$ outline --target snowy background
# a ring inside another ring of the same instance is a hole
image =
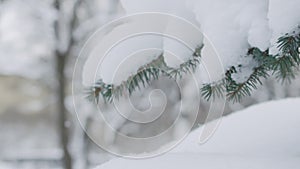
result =
[[[257,47],[262,50],[269,48],[271,53],[277,53],[274,44],[279,37],[294,30],[300,23],[300,0],[292,0],[181,0],[92,0],[88,1],[74,0],[57,1],[53,0],[0,0],[0,151],[0,169],[65,169],[66,158],[64,146],[68,148],[73,169],[103,168],[118,168],[125,165],[131,168],[168,168],[170,164],[174,164],[173,168],[178,167],[237,168],[278,168],[299,168],[300,161],[299,138],[299,112],[297,108],[300,99],[286,99],[292,97],[300,97],[300,78],[298,77],[290,84],[281,84],[270,78],[251,96],[236,104],[226,103],[224,113],[225,117],[213,137],[204,145],[197,145],[199,134],[208,114],[210,103],[201,99],[197,119],[188,111],[195,98],[195,91],[189,90],[192,82],[190,76],[178,81],[184,90],[180,92],[172,80],[160,79],[144,89],[133,94],[131,101],[140,111],[149,108],[148,97],[154,89],[161,89],[165,93],[168,103],[163,117],[156,121],[154,125],[136,125],[125,119],[119,117],[113,109],[102,102],[98,103],[104,108],[113,127],[128,136],[146,136],[156,134],[163,128],[167,128],[177,118],[174,113],[183,97],[187,100],[179,117],[178,127],[173,128],[170,135],[160,139],[160,145],[166,145],[181,135],[189,122],[196,120],[193,133],[176,148],[163,156],[147,160],[137,161],[118,159],[100,148],[95,143],[100,142],[114,148],[119,148],[125,152],[141,153],[155,149],[157,145],[134,146],[129,142],[125,142],[117,135],[108,131],[103,122],[98,118],[96,107],[85,100],[78,105],[80,109],[75,112],[72,100],[72,75],[75,61],[87,39],[100,27],[116,18],[141,12],[160,12],[178,16],[199,27],[207,39],[198,37],[205,46],[203,50],[203,59],[214,68],[214,64],[209,57],[213,50],[208,43],[212,44],[220,59],[223,70],[215,70],[212,80],[220,80],[219,71],[223,71],[232,65],[243,64],[248,65],[235,80],[241,81],[249,76],[249,69],[253,69],[253,63],[249,62],[243,57],[250,47]],[[145,36],[127,41],[113,52],[103,61],[104,65],[97,76],[109,81],[116,66],[128,55],[135,51],[150,47],[172,52],[184,61],[190,51],[183,49],[181,45],[163,37]],[[121,68],[125,70],[118,77],[121,82],[142,65],[149,62],[149,57],[141,59],[134,60],[129,65]],[[115,25],[105,37],[110,40],[118,29],[128,33],[135,25],[126,24]],[[200,66],[195,75],[200,84],[208,81],[204,66]],[[125,103],[129,100],[123,99],[120,104],[126,113],[130,114],[134,109]],[[153,94],[154,106],[161,106],[160,97]],[[63,76],[65,89],[61,100],[61,80]],[[93,141],[84,133],[82,126],[92,134]],[[150,51],[143,54],[152,55],[152,60],[159,52]],[[167,58],[167,63],[171,66],[178,64]],[[64,68],[61,72],[57,65],[64,64]],[[80,126],[77,118],[83,120]],[[263,102],[284,99],[281,101]],[[166,23],[166,30],[170,29]],[[196,39],[190,39],[193,43]],[[85,67],[91,67],[87,63]]]
[[[263,104],[259,104],[229,116],[224,117],[221,124],[214,134],[211,139],[204,143],[199,144],[199,137],[203,129],[202,127],[195,130],[182,142],[175,148],[171,151],[163,155],[154,158],[141,160],[117,159],[111,160],[96,169],[113,169],[117,168],[134,169],[144,168],[148,169],[155,168],[168,168],[179,169],[187,167],[191,169],[197,168],[216,169],[224,169],[228,168],[235,169],[244,168],[259,169],[270,168],[279,169],[286,168],[295,169],[299,168],[300,152],[300,138],[298,134],[300,130],[299,122],[300,118],[298,107],[300,99],[287,99],[279,101],[273,101]]]

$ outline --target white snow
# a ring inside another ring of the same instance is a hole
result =
[[[162,44],[161,37],[150,32],[149,27],[151,26],[148,21],[144,21],[144,24],[138,25],[130,21],[117,27],[104,35],[99,35],[95,36],[95,42],[90,44],[91,51],[88,55],[87,61],[85,62],[83,74],[83,84],[88,86],[94,83],[98,78],[102,78],[104,82],[118,84],[127,79],[130,75],[135,74],[140,67],[150,62],[154,59],[158,57],[162,52]],[[156,26],[156,30],[160,31],[160,26]],[[149,32],[143,35],[139,34],[142,32]],[[140,18],[134,18],[136,19],[140,21]],[[98,39],[97,36],[102,36]],[[117,23],[120,24],[118,20]],[[108,30],[112,28],[109,27]]]
[[[195,21],[194,15],[193,14],[188,8],[188,2],[184,0],[163,0],[165,1],[159,0],[142,0],[144,1],[138,0],[121,0],[122,7],[123,7],[125,11],[128,15],[133,14],[149,12],[165,13],[177,16],[182,17],[192,22]]]
[[[159,36],[151,35],[146,35],[142,36],[138,36],[131,38],[126,39],[126,42],[120,44],[115,46],[108,54],[104,59],[99,70],[101,72],[101,76],[105,82],[110,82],[115,84],[119,84],[128,78],[128,76],[136,74],[139,68],[144,65],[151,62],[151,61],[159,56],[162,52],[161,47],[160,49],[161,44]]]
[[[202,36],[199,30],[195,35],[195,31],[189,29],[189,27],[192,27],[197,24],[197,22],[193,13],[188,7],[188,2],[183,0],[163,0],[165,1],[157,0],[142,0],[144,1],[136,0],[121,0],[122,5],[125,10],[127,14],[141,13],[148,12],[154,12],[163,13],[175,16],[182,19],[186,19],[186,23],[182,26],[182,22],[178,22],[178,20],[170,20],[166,26],[165,31],[166,34],[176,34],[179,40],[189,40],[193,42],[187,44],[189,45],[185,47],[182,43],[175,39],[163,38],[163,45],[165,60],[168,66],[174,67],[178,67],[180,63],[185,61],[191,57],[195,48],[202,43]],[[185,36],[179,36],[183,34]],[[198,33],[198,37],[196,36]],[[190,35],[190,37],[186,37]]]
[[[241,56],[245,55],[250,45],[254,45],[264,50],[269,46],[268,42],[269,40],[267,18],[268,0],[232,0],[228,1],[218,0],[210,1],[212,0],[201,0],[192,2],[191,8],[194,12],[205,36],[212,42],[222,59],[225,69],[236,64],[237,59]]]
[[[163,43],[164,57],[167,65],[175,68],[179,67],[179,64],[184,62],[191,58],[195,49],[201,45],[202,45],[203,41],[203,36],[201,31],[199,27],[192,22],[185,20],[174,18],[170,18],[168,22],[164,31],[165,34],[170,35],[175,38],[162,37],[164,38],[162,39]]]
[[[83,85],[90,85],[94,83],[95,79],[102,78],[104,82],[108,83],[119,84],[130,76],[136,73],[139,68],[150,62],[161,54],[162,54],[164,49],[166,53],[173,48],[178,49],[172,51],[172,56],[177,57],[169,61],[167,57],[165,62],[172,64],[174,60],[180,60],[180,61],[188,59],[192,54],[196,46],[201,45],[202,35],[194,25],[186,25],[186,22],[182,19],[178,21],[175,19],[167,15],[154,14],[136,16],[122,20],[115,21],[112,26],[119,25],[113,28],[109,25],[94,35],[93,40],[92,38],[86,47],[92,50],[86,56],[88,57],[86,62],[85,62],[83,74]],[[178,27],[191,32],[187,35],[182,31],[172,28],[174,27]],[[83,54],[82,57],[86,57]]]
[[[219,0],[143,0],[145,1],[136,0],[121,0],[121,4],[127,15],[148,12],[164,13],[180,17],[185,19],[192,24],[199,26],[208,40],[206,42],[211,42],[221,59],[220,60],[223,66],[223,71],[226,71],[229,67],[238,65],[240,58],[245,56],[250,47],[257,47],[263,51],[271,47],[271,53],[278,52],[274,49],[277,38],[284,34],[292,31],[298,26],[300,15],[298,11],[300,10],[300,1],[296,0],[280,1],[282,0],[229,0],[227,1]],[[174,67],[187,60],[192,53],[190,49],[175,41],[173,39],[163,38],[161,48],[164,52],[166,61],[169,66]],[[166,21],[165,33],[172,29],[187,35],[191,35],[191,33],[179,26],[174,26],[173,21]],[[242,75],[242,78],[235,78],[240,82],[248,78],[255,64],[245,66],[251,69],[244,68],[238,76]],[[187,38],[192,41],[189,47],[194,48],[202,43],[203,37],[191,38]],[[114,65],[108,71],[106,70],[103,76],[111,76],[106,72],[113,72]],[[124,81],[129,76],[128,72],[122,75]],[[140,61],[135,67],[140,67],[143,65]],[[136,42],[129,45],[140,46]],[[220,78],[210,77],[219,81]],[[177,38],[182,39],[183,35]],[[133,71],[128,71],[132,73]]]
[[[237,73],[233,73],[232,76],[233,80],[238,83],[242,83],[246,81],[253,72],[253,69],[258,66],[257,62],[251,57],[253,56],[244,56],[246,57],[241,57],[239,58],[237,64],[239,65],[243,65],[240,67],[238,66],[236,67]]]
[[[146,16],[148,17],[130,17],[126,23],[124,21],[117,21],[116,26],[107,33],[97,45],[99,48],[95,50],[88,59],[84,67],[83,80],[85,85],[89,85],[94,82],[95,77],[102,78],[104,82],[118,84],[127,79],[130,75],[135,74],[137,69],[150,62],[164,51],[166,63],[170,66],[175,67],[192,56],[194,49],[202,43],[202,35],[195,25],[197,24],[193,14],[186,6],[186,2],[181,0],[169,0],[165,1],[151,0],[142,1],[132,0],[122,0],[122,5],[128,15],[133,15],[139,13],[150,12],[154,12],[152,17]],[[159,33],[155,35],[149,35],[149,32]],[[105,56],[106,59],[100,60],[101,56]],[[134,35],[140,33],[145,33],[138,36],[138,37]],[[185,30],[190,33],[187,34],[181,30]],[[171,17],[171,15],[177,16],[180,18]],[[119,43],[115,43],[119,40],[123,41]],[[141,51],[149,50],[145,53],[141,52]],[[121,68],[123,63],[124,70]],[[131,35],[136,37],[127,37]],[[127,66],[124,68],[125,62]],[[96,74],[93,72],[98,71]]]
[[[294,99],[287,99],[279,101],[273,101],[257,105],[223,118],[219,127],[211,138],[205,143],[200,145],[199,140],[203,127],[194,131],[176,148],[166,154],[150,159],[137,160],[117,158],[106,163],[95,169],[114,169],[118,168],[131,169],[138,169],[167,168],[178,169],[187,168],[191,169],[195,168],[216,169],[238,169],[242,168],[261,169],[271,168],[274,169],[281,169],[285,168],[294,169],[298,169],[300,164],[300,112],[298,108],[300,101],[299,97]]]

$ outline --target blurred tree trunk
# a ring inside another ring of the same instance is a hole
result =
[[[66,93],[65,88],[67,84],[65,72],[66,65],[73,55],[72,50],[76,44],[75,39],[73,34],[80,24],[77,14],[80,7],[83,4],[88,5],[86,4],[94,1],[72,0],[73,4],[71,11],[68,11],[68,9],[65,9],[63,5],[64,1],[60,0],[54,0],[54,7],[57,11],[57,18],[54,24],[54,28],[56,39],[56,48],[55,52],[56,62],[56,69],[58,86],[57,88],[58,114],[60,138],[61,146],[63,150],[64,155],[63,159],[64,169],[71,169],[75,166],[71,166],[77,158],[71,156],[69,149],[70,141],[70,131],[67,124],[69,120],[68,112],[64,103],[65,101]],[[87,135],[82,131],[83,146],[82,155],[84,159],[84,166],[88,166],[88,148],[89,140]],[[108,0],[110,3],[110,9],[108,18],[116,12],[118,0]],[[66,13],[69,14],[71,15],[66,15]]]
[[[68,57],[58,54],[56,56],[56,69],[58,85],[57,91],[57,95],[58,99],[57,98],[58,104],[58,115],[60,134],[61,144],[63,151],[64,154],[63,161],[65,169],[72,169],[72,159],[68,148],[69,142],[69,130],[68,125],[66,125],[68,121],[68,117],[66,109],[64,102],[65,98],[65,82],[66,78],[64,73],[66,62],[66,58]]]
[[[71,125],[67,125],[70,121],[68,116],[68,112],[65,105],[66,92],[65,89],[66,85],[66,81],[65,70],[68,59],[72,53],[71,51],[75,44],[75,39],[74,41],[73,33],[75,29],[77,18],[77,11],[82,1],[80,0],[74,0],[71,16],[65,21],[63,17],[65,16],[64,11],[61,6],[62,1],[57,0],[53,3],[56,10],[57,10],[58,16],[54,24],[54,28],[56,39],[56,44],[57,46],[55,51],[56,59],[56,69],[58,85],[58,92],[57,96],[58,106],[60,134],[61,145],[63,150],[64,155],[63,160],[63,164],[65,169],[73,169],[72,165],[73,163],[71,155],[69,149],[70,140],[69,139],[70,135],[69,126]],[[64,45],[63,41],[66,41],[66,48],[61,47]],[[66,26],[66,30],[63,29],[64,26]]]

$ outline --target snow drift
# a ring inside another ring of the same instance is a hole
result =
[[[123,159],[122,158],[111,160],[96,169],[115,169],[119,168],[128,169],[137,169],[139,168],[148,169],[159,168],[157,169],[167,168],[178,169],[187,168],[191,169],[195,168],[216,169],[238,169],[242,168],[261,169],[271,168],[274,169],[282,169],[284,168],[295,169],[299,168],[300,154],[300,113],[298,106],[300,103],[300,99],[289,99],[278,101],[274,101],[257,105],[223,118],[219,127],[211,139],[202,145],[198,144],[198,139],[201,133],[202,128],[197,129],[190,134],[180,145],[168,153],[154,158],[141,160]]]

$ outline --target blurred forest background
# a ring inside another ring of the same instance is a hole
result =
[[[73,66],[82,46],[92,33],[106,23],[125,14],[118,0],[0,0],[0,169],[7,169],[84,169],[91,168],[104,162],[111,158],[109,154],[102,150],[89,139],[80,126],[73,108],[71,88]],[[291,85],[282,85],[271,79],[267,81],[249,98],[245,99],[241,104],[226,104],[225,115],[254,104],[265,101],[283,98],[300,96],[300,81],[298,77]],[[101,122],[97,121],[89,106],[83,105],[79,115],[83,116],[86,120],[84,125],[92,129],[101,129]],[[133,128],[126,126],[126,121],[119,120],[117,126],[120,130],[125,129],[129,135],[135,132],[151,132],[156,129],[150,128],[131,129]],[[103,127],[102,131],[94,130],[98,138],[105,140],[111,144],[117,144],[119,139],[112,136],[108,136]],[[205,121],[209,104],[202,100],[199,112],[199,125]],[[167,93],[176,88],[169,85],[167,81],[160,81],[152,84],[166,89]],[[166,117],[161,123],[165,123],[170,117]],[[181,117],[190,120],[188,115]],[[170,141],[166,138],[165,142]]]
[[[71,105],[71,78],[73,66],[82,45],[93,32],[104,24],[118,16],[122,12],[118,0],[91,0],[87,1],[81,0],[0,0],[0,92],[0,168],[26,169],[67,168],[88,168],[102,162],[107,158],[100,149],[96,148],[86,139],[81,128],[76,120],[76,116]]]

